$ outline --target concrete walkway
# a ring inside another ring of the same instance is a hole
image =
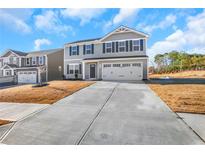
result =
[[[132,83],[102,82],[98,82],[93,85],[81,90],[38,113],[21,121],[17,122],[4,138],[2,138],[2,143],[7,144],[203,144],[199,137],[186,125],[181,120],[177,118],[177,115],[170,110],[143,82]]]
[[[205,141],[205,115],[203,114],[199,114],[183,113],[177,113],[194,131]]]
[[[0,105],[0,119],[2,120],[17,121],[26,117],[31,114],[43,109],[47,107],[48,106],[50,105],[46,104],[40,104],[24,103],[12,103],[4,102],[6,103],[1,102]]]

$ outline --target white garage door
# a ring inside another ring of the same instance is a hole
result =
[[[143,78],[143,68],[142,63],[136,62],[132,63],[105,63],[101,66],[103,67],[102,72],[102,79],[105,80],[142,80]]]
[[[37,72],[35,71],[22,71],[18,72],[18,83],[36,83],[37,81],[37,77],[36,79],[37,75]]]

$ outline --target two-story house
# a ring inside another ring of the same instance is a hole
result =
[[[0,58],[0,76],[16,76],[17,78],[17,82],[20,83],[35,83],[59,79],[62,79],[63,73],[63,49],[59,49],[43,50],[39,51],[29,52],[24,52],[12,50],[11,49],[7,50],[6,51]]]
[[[88,80],[138,80],[147,79],[147,69],[148,57],[146,54],[147,43],[148,35],[144,33],[124,26],[120,26],[120,27],[109,33],[103,37],[94,39],[84,40],[77,41],[65,44],[64,49],[64,74],[67,79],[71,79],[76,78]]]

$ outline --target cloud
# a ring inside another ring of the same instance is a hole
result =
[[[79,9],[74,9],[69,8],[61,10],[61,15],[65,18],[80,19],[80,24],[81,26],[89,22],[93,19],[95,19],[101,15],[107,10],[105,9],[98,9],[100,8],[96,9],[98,8],[94,9],[95,8],[91,9],[87,9],[83,8]]]
[[[51,41],[47,39],[43,38],[39,39],[36,39],[34,42],[35,46],[34,47],[35,50],[40,50],[42,45],[50,45],[51,43]]]
[[[12,27],[10,28],[17,30],[15,31],[19,31],[23,33],[29,33],[31,32],[31,28],[26,22],[31,16],[33,12],[31,9],[0,9],[0,22],[1,20],[0,24],[4,24],[7,27]]]
[[[143,31],[148,32],[146,33],[151,33],[153,31],[157,29],[164,29],[172,25],[176,22],[177,17],[175,15],[171,14],[168,15],[164,18],[166,19],[164,19],[158,23],[157,24],[147,25],[147,26],[143,24],[137,26],[143,29]]]
[[[167,37],[166,36],[165,40],[159,41],[153,44],[150,49],[147,49],[152,58],[155,54],[162,53],[174,50],[183,50],[190,53],[193,53],[193,51],[197,53],[204,53],[205,55],[205,10],[203,10],[203,12],[198,14],[194,16],[188,16],[186,20],[186,26],[184,30],[178,29],[173,33]]]
[[[71,26],[63,24],[60,19],[59,15],[59,11],[56,11],[48,10],[43,13],[44,14],[37,15],[33,18],[35,18],[35,24],[36,28],[43,31],[47,33],[54,33],[59,34],[65,36],[65,33],[69,31],[73,33],[73,28]]]
[[[118,24],[126,20],[128,20],[128,18],[135,16],[136,16],[140,9],[126,8],[121,8],[118,14],[114,17],[113,22],[113,24]]]
[[[125,22],[129,22],[134,20],[134,19],[138,14],[141,9],[137,8],[121,8],[118,13],[118,14],[115,15],[114,18],[109,21],[108,21],[104,24],[104,28],[103,29],[105,30],[110,27],[114,25],[121,24],[119,23]]]

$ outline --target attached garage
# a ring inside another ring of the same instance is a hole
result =
[[[102,66],[102,79],[105,80],[138,80],[142,80],[143,78],[143,63],[139,62],[117,62],[113,63],[103,63]]]
[[[18,83],[36,83],[37,81],[37,71],[19,71],[17,75],[18,79]]]

